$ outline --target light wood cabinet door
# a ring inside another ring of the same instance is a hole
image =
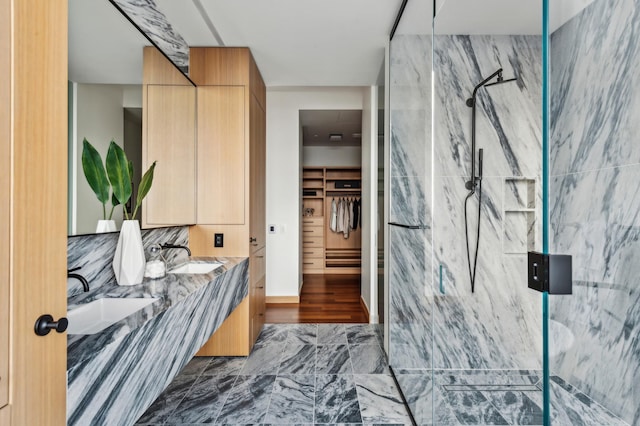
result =
[[[251,345],[255,341],[265,321],[265,302],[266,262],[266,248],[264,247],[259,250],[250,256],[250,312],[249,312],[251,320],[250,325],[250,331]]]
[[[245,158],[245,86],[205,86],[198,88],[197,105],[198,116],[197,135],[198,144],[197,163],[197,189],[198,193],[197,224],[240,225],[245,223],[245,173],[246,169]]]
[[[143,170],[147,169],[156,160],[153,185],[144,202],[143,211],[143,226],[153,226],[195,224],[196,218],[196,117],[196,88],[192,86],[162,85],[147,85],[146,90],[145,121],[144,125],[146,130],[143,151]]]
[[[266,186],[265,182],[266,172],[266,115],[260,104],[257,100],[255,96],[251,95],[250,108],[250,193],[250,235],[252,252],[266,245]]]

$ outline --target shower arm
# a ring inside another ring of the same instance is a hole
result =
[[[477,91],[495,77],[500,76],[503,70],[504,69],[500,68],[475,86],[471,98],[467,100],[467,105],[472,108],[472,131],[471,140],[472,144],[471,149],[471,157],[472,162],[471,167],[471,177],[470,181],[466,182],[466,187],[470,192],[471,194],[475,193],[476,184],[475,163],[475,153],[476,149],[475,136],[475,128],[476,106],[476,97]]]

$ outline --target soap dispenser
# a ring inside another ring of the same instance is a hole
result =
[[[148,249],[149,260],[146,262],[145,277],[153,279],[162,278],[166,276],[166,262],[162,254],[162,247],[158,244],[152,244]]]

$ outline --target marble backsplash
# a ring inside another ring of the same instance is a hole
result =
[[[116,286],[115,275],[112,268],[112,262],[119,236],[118,232],[112,233],[72,236],[68,236],[67,249],[67,264],[68,269],[80,266],[81,270],[75,271],[87,279],[91,291],[95,290],[104,286]],[[158,228],[142,230],[142,239],[145,250],[152,244],[161,243],[170,243],[187,246],[189,242],[189,230],[185,225],[178,227]],[[168,263],[174,263],[188,259],[185,250],[170,249],[162,252]],[[82,283],[76,279],[67,279],[67,298],[83,292]]]

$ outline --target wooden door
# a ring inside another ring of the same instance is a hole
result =
[[[0,65],[1,69],[0,110],[0,154],[2,165],[0,173],[0,188],[5,199],[0,208],[0,260],[1,278],[0,292],[10,291],[10,329],[0,330],[0,339],[6,340],[9,331],[9,344],[0,343],[3,361],[0,368],[6,370],[6,353],[10,353],[8,405],[0,409],[0,423],[15,425],[63,425],[66,417],[66,334],[51,333],[43,338],[33,333],[36,320],[41,314],[50,314],[56,319],[66,316],[67,134],[67,0],[32,0],[28,1],[0,0]],[[2,315],[7,316],[7,298],[3,296]],[[8,94],[6,82],[11,82],[12,97]],[[0,387],[5,389],[6,380],[0,380]],[[6,327],[8,321],[2,321],[1,327]],[[11,133],[7,136],[7,126]]]
[[[0,68],[4,77],[0,79],[0,147],[0,194],[10,194],[11,184],[11,147],[10,143],[11,137],[10,103],[11,83],[10,73],[11,65],[11,52],[10,48],[11,36],[11,6],[9,0],[3,0],[0,4]],[[8,404],[9,392],[9,358],[10,354],[9,345],[9,307],[9,284],[10,276],[9,272],[10,258],[9,246],[10,238],[10,206],[6,203],[0,203],[0,409]]]

